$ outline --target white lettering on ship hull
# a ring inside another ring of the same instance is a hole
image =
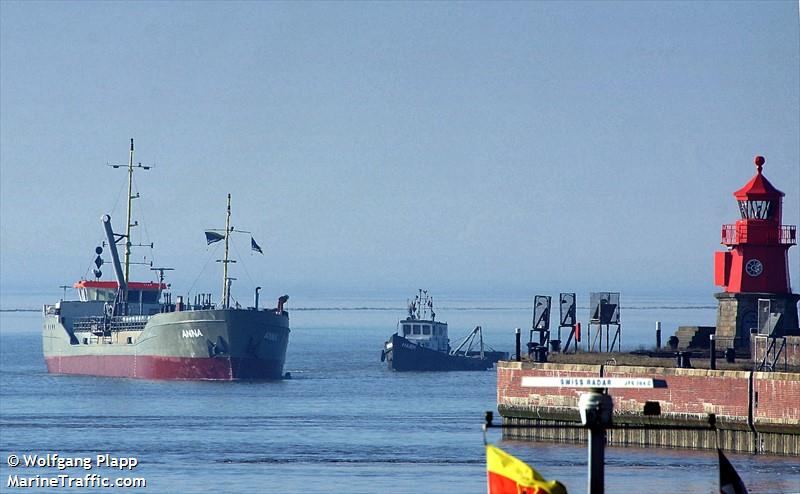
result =
[[[185,329],[183,330],[182,331],[182,337],[185,338],[194,338],[203,337],[203,336],[202,332],[198,329]]]

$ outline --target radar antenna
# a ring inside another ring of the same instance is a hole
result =
[[[164,272],[166,271],[170,271],[174,270],[174,268],[166,267],[157,267],[155,268],[151,267],[150,270],[159,272],[159,283],[163,285],[164,279]]]

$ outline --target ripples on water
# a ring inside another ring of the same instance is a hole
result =
[[[148,480],[147,492],[405,493],[454,492],[486,492],[481,426],[484,411],[495,409],[495,372],[390,374],[380,361],[380,347],[403,314],[384,304],[355,310],[295,310],[292,315],[292,330],[286,368],[294,377],[288,381],[231,383],[148,381],[46,374],[42,358],[38,313],[0,313],[0,470],[3,489],[10,470],[4,462],[8,454],[59,452],[63,456],[112,455],[137,457],[140,464],[133,473]],[[658,492],[718,493],[716,456],[713,452],[627,448],[607,449],[607,492]],[[528,327],[531,312],[525,306],[489,305],[479,309],[462,305],[438,311],[449,323],[453,340],[480,323],[488,341],[495,349],[512,350],[514,327]],[[586,492],[586,446],[505,441],[500,445],[531,464],[547,477],[562,480],[573,494]],[[664,321],[665,334],[679,324],[713,324],[714,307],[655,303],[635,304],[622,314],[625,346],[648,345],[655,319]],[[800,492],[800,468],[797,459],[730,454],[730,458],[753,493]],[[58,474],[58,470],[13,470],[22,474]],[[501,441],[495,432],[489,440]]]

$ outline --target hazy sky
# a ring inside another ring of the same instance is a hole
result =
[[[233,194],[234,226],[254,232],[266,255],[251,255],[246,235],[236,241],[241,261],[234,267],[239,297],[247,302],[254,282],[267,294],[411,294],[419,286],[440,293],[532,295],[557,290],[695,294],[713,304],[713,252],[719,249],[720,227],[739,216],[732,192],[752,178],[754,154],[766,155],[765,176],[786,194],[784,224],[798,224],[800,213],[800,43],[797,2],[623,2],[461,3],[11,2],[0,3],[0,288],[59,294],[58,286],[85,276],[103,235],[100,216],[110,212],[117,229],[123,229],[125,173],[105,166],[107,162],[127,162],[129,138],[136,138],[136,160],[157,167],[136,176],[138,233],[155,243],[155,264],[177,268],[169,277],[177,292],[220,291],[219,243],[207,248],[202,230],[224,226],[225,194]],[[791,248],[792,286],[800,286],[799,247]]]

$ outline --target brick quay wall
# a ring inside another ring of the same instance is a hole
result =
[[[666,383],[666,387],[647,389],[614,389],[610,391],[614,404],[614,425],[708,426],[710,414],[714,415],[717,431],[646,429],[612,429],[607,432],[609,444],[711,449],[719,446],[726,450],[755,453],[800,456],[800,373],[764,372],[611,365],[594,365],[518,362],[498,362],[497,373],[497,405],[504,424],[530,427],[504,428],[504,436],[511,439],[522,439],[579,442],[586,440],[586,430],[579,428],[536,428],[536,424],[559,425],[579,425],[578,398],[585,390],[569,388],[532,388],[520,386],[524,376],[549,377],[579,377],[650,378]],[[644,415],[645,402],[652,409],[660,410],[659,415]]]

